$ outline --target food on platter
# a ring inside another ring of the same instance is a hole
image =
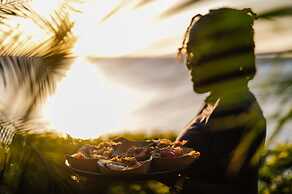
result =
[[[110,159],[114,155],[113,151],[115,146],[117,146],[119,143],[111,141],[105,141],[107,142],[102,142],[96,146],[92,145],[85,145],[80,148],[77,152],[78,153],[72,154],[73,155],[67,157],[67,159],[71,166],[81,170],[92,171],[98,171],[99,169],[97,165],[97,162],[101,159]]]
[[[134,158],[136,157],[120,157],[118,158],[116,157],[110,160],[99,160],[98,163],[99,168],[102,173],[107,174],[145,174],[148,172],[149,172],[151,161],[151,159],[145,161],[139,162]]]
[[[152,153],[152,149],[148,147],[138,147],[132,146],[134,147],[129,148],[126,153],[126,155],[133,157],[138,161],[143,161],[149,159]]]
[[[183,146],[188,142],[186,140],[180,141],[176,141],[172,142],[171,140],[167,139],[161,139],[157,140],[154,140],[154,141],[157,145],[159,147],[166,147],[170,146],[174,147]]]
[[[181,156],[182,156],[183,152],[183,149],[180,147],[164,147],[166,148],[162,148],[158,150],[157,150],[155,154],[156,158],[170,158],[168,159],[175,158]]]
[[[88,171],[92,171],[94,172],[99,170],[97,164],[97,163],[99,159],[95,159],[89,158],[82,153],[80,152],[78,152],[72,155],[67,155],[66,157],[67,161],[70,165],[70,166],[75,168],[78,169]]]
[[[105,141],[95,146],[91,145],[86,145],[80,148],[78,152],[82,153],[83,154],[88,158],[95,159],[108,159],[114,156],[114,151],[115,147],[119,145],[120,144],[119,142],[109,141]]]
[[[187,167],[192,164],[194,160],[195,160],[200,156],[200,152],[195,151],[191,148],[183,147],[166,147],[168,148],[163,148],[157,151],[153,157],[152,166],[154,170],[159,171],[174,169],[182,169]]]
[[[167,139],[161,139],[159,140],[154,140],[154,145],[151,146],[153,146],[152,157],[153,157],[151,166],[152,170],[157,171],[163,171],[170,170],[183,169],[187,167],[192,164],[194,160],[195,160],[200,156],[199,152],[192,149],[192,148],[187,147],[183,146],[188,142],[184,140],[182,141],[177,141],[173,142]]]
[[[81,160],[88,159],[85,154],[81,153],[83,152],[78,152],[74,154],[73,153],[72,157],[78,160]]]
[[[104,174],[145,174],[149,172],[169,171],[185,168],[190,165],[193,161],[199,157],[200,153],[190,148],[183,146],[188,142],[184,141],[173,141],[166,139],[139,141],[132,141],[125,138],[117,138],[112,140],[103,141],[97,145],[84,145],[74,154],[69,157],[70,159],[69,163],[74,167],[83,170],[85,169],[91,171],[98,171]]]
[[[139,163],[136,159],[135,157],[125,156],[118,156],[114,157],[110,160],[114,162],[122,163],[128,166],[135,166],[139,165]]]

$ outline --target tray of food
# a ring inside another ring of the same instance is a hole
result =
[[[190,166],[195,160],[199,158],[200,154],[199,152],[184,146],[187,141],[179,141],[173,142],[167,139],[139,141],[133,141],[123,138],[116,138],[116,139],[104,141],[96,145],[84,145],[75,153],[70,155],[66,155],[66,160],[65,162],[66,166],[81,175],[93,177],[110,178],[124,178],[147,179],[178,173]]]

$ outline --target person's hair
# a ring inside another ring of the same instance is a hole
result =
[[[231,72],[245,77],[249,80],[253,78],[256,72],[254,46],[255,48],[253,25],[257,15],[248,8],[240,10],[229,8],[219,8],[221,9],[211,10],[207,15],[196,15],[192,18],[183,38],[182,46],[178,50],[178,58],[183,54],[192,54],[196,55],[198,62],[202,64],[215,60],[222,59],[226,57],[238,56],[242,55],[246,56],[245,61],[240,64],[232,64],[239,67],[232,67],[238,72]],[[200,44],[206,44],[211,40],[217,43],[216,44],[215,48],[208,49],[203,54],[197,51],[196,43],[200,41]]]

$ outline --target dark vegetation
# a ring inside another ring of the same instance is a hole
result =
[[[129,182],[114,181],[98,179],[94,180],[90,180],[79,176],[64,166],[65,154],[73,154],[82,144],[98,144],[102,139],[113,138],[113,136],[95,139],[81,140],[83,139],[75,139],[69,136],[60,136],[54,133],[48,133],[38,134],[17,134],[10,148],[9,152],[6,156],[6,162],[4,166],[3,180],[1,184],[1,194],[20,193],[36,193],[41,191],[43,194],[87,193],[122,194],[136,193],[143,194],[154,194],[170,193],[169,188],[160,182],[153,180],[138,182],[133,181]],[[264,162],[261,168],[259,181],[261,194],[287,194],[292,192],[291,188],[292,174],[292,144],[281,144],[265,151],[264,156]],[[170,131],[151,135],[144,135],[143,133],[129,134],[131,133],[118,135],[131,139],[138,140],[164,138],[175,139],[176,133]],[[3,149],[0,156],[5,156]]]
[[[74,173],[64,166],[65,154],[74,153],[82,144],[97,144],[101,139],[84,140],[73,138],[69,136],[61,136],[54,133],[41,133],[37,134],[20,132],[24,129],[28,131],[31,115],[39,104],[44,101],[46,96],[54,91],[55,86],[61,75],[70,67],[69,63],[71,59],[71,49],[76,41],[71,32],[73,24],[69,17],[72,8],[66,4],[54,12],[48,21],[42,18],[25,5],[24,1],[0,1],[0,30],[1,34],[0,41],[0,79],[8,88],[11,84],[16,89],[28,88],[27,96],[33,96],[23,113],[20,123],[17,127],[18,131],[9,148],[0,146],[0,194],[63,194],[92,193],[115,194],[129,194],[133,193],[144,194],[158,194],[169,193],[168,187],[156,181],[138,182],[129,183],[103,180],[89,180]],[[263,157],[264,161],[261,168],[259,181],[261,194],[292,194],[292,144],[278,144],[265,150]],[[292,84],[291,74],[286,76],[273,76],[269,80],[267,92],[268,97],[273,92],[273,97],[281,100],[281,105],[275,112],[273,117],[277,123],[272,138],[277,135],[292,118],[291,94]],[[31,42],[29,37],[22,38],[23,34],[19,29],[10,25],[9,20],[13,17],[19,17],[36,22],[40,29],[45,29],[50,36],[38,43]],[[259,20],[265,20],[276,27],[281,18],[287,19],[292,17],[292,6],[284,5],[280,7],[275,7],[258,14]],[[161,14],[164,18],[180,13],[201,0],[183,0]],[[172,132],[165,132],[147,136],[143,133],[137,134],[122,134],[120,135],[131,139],[145,139],[168,138],[173,139],[177,135]],[[291,47],[282,51],[262,53],[262,57],[268,55],[274,58],[286,58],[291,61]],[[136,8],[147,5],[153,1],[139,0]],[[6,116],[6,110],[1,107],[0,112],[0,124]],[[106,20],[124,6],[119,6],[103,19]],[[275,68],[282,69],[281,65],[274,64]],[[40,65],[33,65],[35,61]],[[245,7],[251,7],[247,3]],[[285,106],[285,112],[282,111]]]

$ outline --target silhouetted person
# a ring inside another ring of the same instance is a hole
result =
[[[201,158],[188,170],[187,177],[184,182],[182,193],[207,194],[257,194],[259,160],[257,152],[265,140],[266,130],[266,121],[254,95],[249,91],[248,82],[255,76],[256,70],[255,63],[253,22],[255,17],[252,11],[249,9],[238,10],[229,8],[223,8],[212,10],[204,16],[198,15],[194,17],[186,33],[183,45],[179,50],[180,54],[185,51],[187,58],[186,64],[191,76],[194,91],[200,94],[205,93],[209,93],[202,108],[197,115],[181,133],[176,140],[188,140],[187,145],[201,152]]]

